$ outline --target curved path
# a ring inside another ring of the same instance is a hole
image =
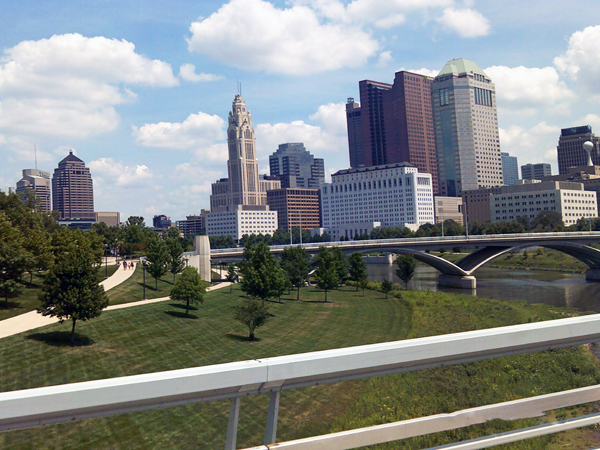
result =
[[[49,317],[43,316],[34,310],[11,318],[0,321],[0,339],[6,337],[58,322],[57,317]],[[100,283],[108,291],[129,278],[136,271],[130,269],[124,270],[122,264],[117,271],[112,276]],[[103,311],[107,311],[132,307],[164,301],[170,300],[170,297],[159,298],[109,306]],[[207,288],[207,291],[218,289],[229,285],[231,283],[222,283]]]

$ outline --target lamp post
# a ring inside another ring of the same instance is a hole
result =
[[[105,278],[108,278],[107,267],[107,262],[108,250],[108,246],[109,245],[105,244]]]
[[[147,299],[146,298],[145,291],[146,293],[145,275],[146,271],[147,263],[146,257],[140,257],[140,262],[142,263],[143,277],[143,300]]]

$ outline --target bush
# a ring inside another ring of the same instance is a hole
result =
[[[453,247],[452,250],[453,253],[461,253],[461,248],[459,247]]]

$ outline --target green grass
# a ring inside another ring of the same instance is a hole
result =
[[[143,281],[144,277],[143,271],[140,265],[136,265],[134,274],[122,283],[116,286],[107,292],[109,299],[109,304],[111,305],[135,302],[144,299],[144,285]],[[158,291],[156,288],[156,280],[146,272],[145,276],[146,286],[146,298],[151,299],[165,297],[169,296],[173,285],[173,277],[170,272],[158,280]]]
[[[30,285],[30,274],[23,275],[23,287],[10,296],[7,305],[4,301],[4,299],[0,299],[0,320],[2,320],[22,314],[35,309],[41,305],[38,299],[43,282],[44,275],[40,273],[33,274],[32,282]],[[105,280],[105,266],[99,267],[100,281]],[[108,275],[109,277],[118,269],[117,265],[108,266]]]
[[[78,338],[84,345],[72,347],[65,344],[70,324],[58,324],[0,340],[0,387],[4,391],[120,376],[366,344],[563,317],[574,313],[541,305],[480,299],[476,297],[408,291],[388,300],[376,291],[356,292],[350,287],[328,293],[330,303],[322,303],[323,293],[311,287],[301,290],[301,302],[295,302],[295,291],[281,303],[268,303],[273,317],[265,326],[257,330],[258,341],[250,342],[245,339],[247,330],[232,319],[232,307],[240,302],[240,292],[236,286],[231,295],[228,288],[208,293],[189,319],[183,319],[183,306],[169,301],[128,309],[105,312],[97,319],[77,325]],[[600,374],[597,362],[583,347],[370,379],[283,392],[280,405],[278,440],[285,440],[372,424],[442,412],[488,403],[598,383]],[[0,448],[23,449],[74,449],[221,448],[224,442],[229,403],[222,401],[0,433]],[[238,448],[261,444],[265,425],[268,396],[250,396],[242,400],[238,441]],[[422,448],[419,444],[440,443],[503,430],[506,426],[503,422],[496,421],[482,426],[376,448]],[[552,448],[553,438],[546,441],[525,441],[537,445],[511,448]],[[592,435],[584,431],[581,435],[562,433],[579,444]],[[536,421],[519,421],[519,426]]]

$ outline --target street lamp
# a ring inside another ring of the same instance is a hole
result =
[[[107,265],[108,247],[108,246],[109,245],[105,244],[105,278],[108,278]]]
[[[145,275],[147,266],[147,258],[145,257],[140,257],[140,261],[142,265],[143,275],[143,300],[147,299],[146,298],[145,291],[146,293]]]

